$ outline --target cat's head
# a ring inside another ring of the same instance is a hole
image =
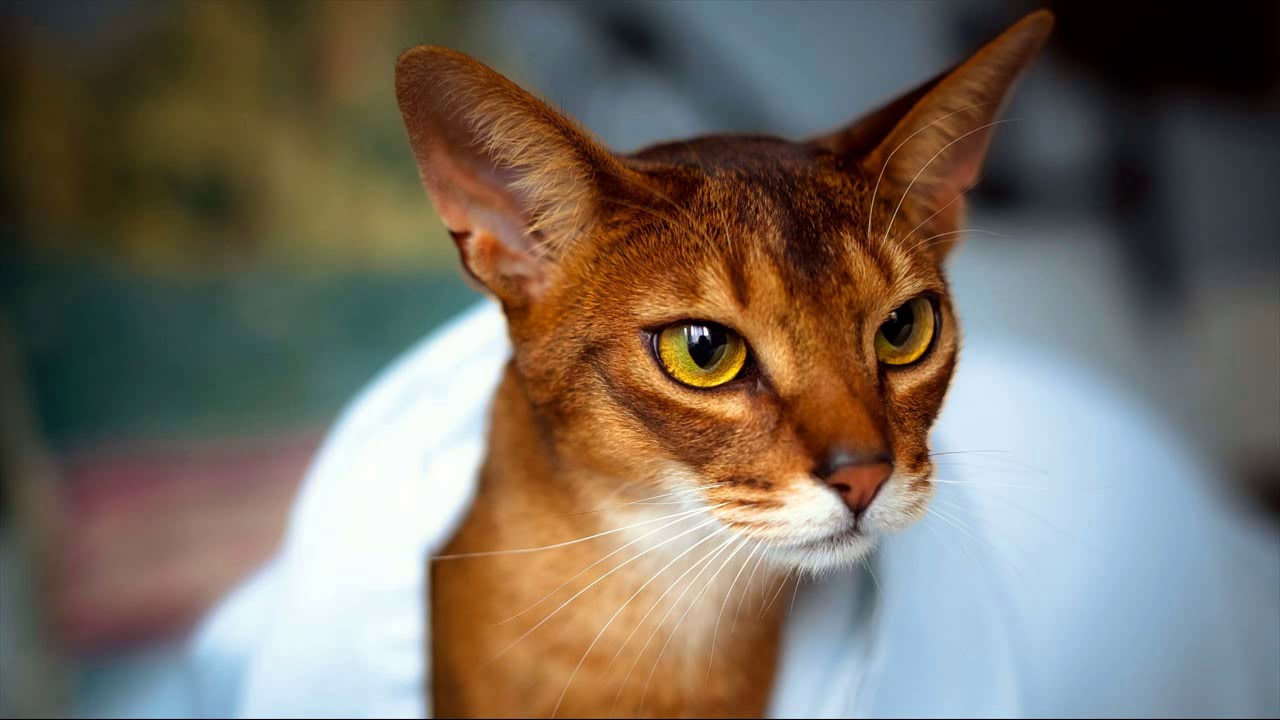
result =
[[[942,264],[962,224],[963,193],[975,182],[999,110],[1012,84],[1046,40],[1053,20],[1042,11],[1023,19],[959,65],[853,124],[820,138],[797,142],[759,136],[717,136],[665,144],[625,155],[612,153],[570,120],[485,66],[448,49],[421,47],[406,52],[397,63],[397,93],[424,184],[459,248],[464,268],[504,304],[514,348],[514,366],[559,463],[579,482],[646,484],[676,500],[698,500],[725,525],[751,538],[768,540],[774,556],[813,570],[857,561],[885,534],[920,518],[933,493],[928,437],[956,365],[960,335]]]

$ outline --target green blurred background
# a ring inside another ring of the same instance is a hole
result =
[[[58,450],[125,434],[168,439],[214,432],[268,432],[307,417],[323,423],[380,362],[469,299],[453,267],[453,251],[417,184],[388,77],[399,48],[450,36],[454,7],[447,3],[335,4],[208,2],[136,13],[106,12],[88,3],[70,3],[62,12],[88,14],[82,21],[145,23],[113,33],[99,26],[51,39],[40,25],[4,42],[8,76],[5,148],[13,223],[7,223],[0,277],[10,334],[19,339],[43,436]]]
[[[102,698],[127,693],[131,659],[166,646],[276,546],[294,490],[325,428],[344,405],[386,362],[477,296],[455,271],[453,249],[426,201],[404,139],[390,80],[395,57],[405,46],[457,37],[456,3],[63,2],[6,4],[2,31],[5,214],[0,230],[0,394],[3,398],[2,571],[0,714],[110,713]]]

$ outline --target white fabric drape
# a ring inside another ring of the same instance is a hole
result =
[[[802,587],[789,623],[771,714],[782,717],[1090,715],[1280,715],[1280,544],[1273,527],[1230,511],[1212,489],[1215,479],[1157,419],[1103,380],[1022,348],[967,346],[933,442],[937,452],[981,450],[939,457],[940,491],[934,514],[884,544],[867,570],[851,570]],[[280,555],[211,613],[191,647],[192,688],[201,712],[209,716],[412,717],[428,714],[425,558],[446,540],[467,507],[482,454],[487,405],[509,351],[501,312],[486,301],[423,341],[369,386],[335,427],[302,487]]]

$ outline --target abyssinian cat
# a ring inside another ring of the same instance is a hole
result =
[[[401,55],[396,68],[397,97],[426,189],[457,245],[464,268],[502,303],[514,351],[493,404],[487,455],[473,507],[431,572],[431,689],[439,716],[761,716],[770,693],[788,592],[801,576],[860,563],[882,537],[919,519],[933,495],[928,435],[956,366],[960,335],[942,264],[962,228],[965,191],[976,181],[1002,102],[1049,34],[1053,18],[1042,10],[1018,22],[958,65],[842,130],[798,143],[767,136],[711,136],[653,146],[630,154],[612,153],[570,120],[487,67],[452,50],[420,46]]]

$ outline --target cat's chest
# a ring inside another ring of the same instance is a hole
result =
[[[789,599],[792,586],[762,567],[760,556],[741,544],[690,535],[647,553],[648,543],[630,544],[626,532],[608,542],[588,543],[522,556],[483,558],[436,564],[432,571],[431,616],[434,691],[439,714],[599,716],[616,712],[641,715],[761,715],[773,677],[781,609]],[[472,552],[490,542],[480,523],[465,523],[447,552]]]

